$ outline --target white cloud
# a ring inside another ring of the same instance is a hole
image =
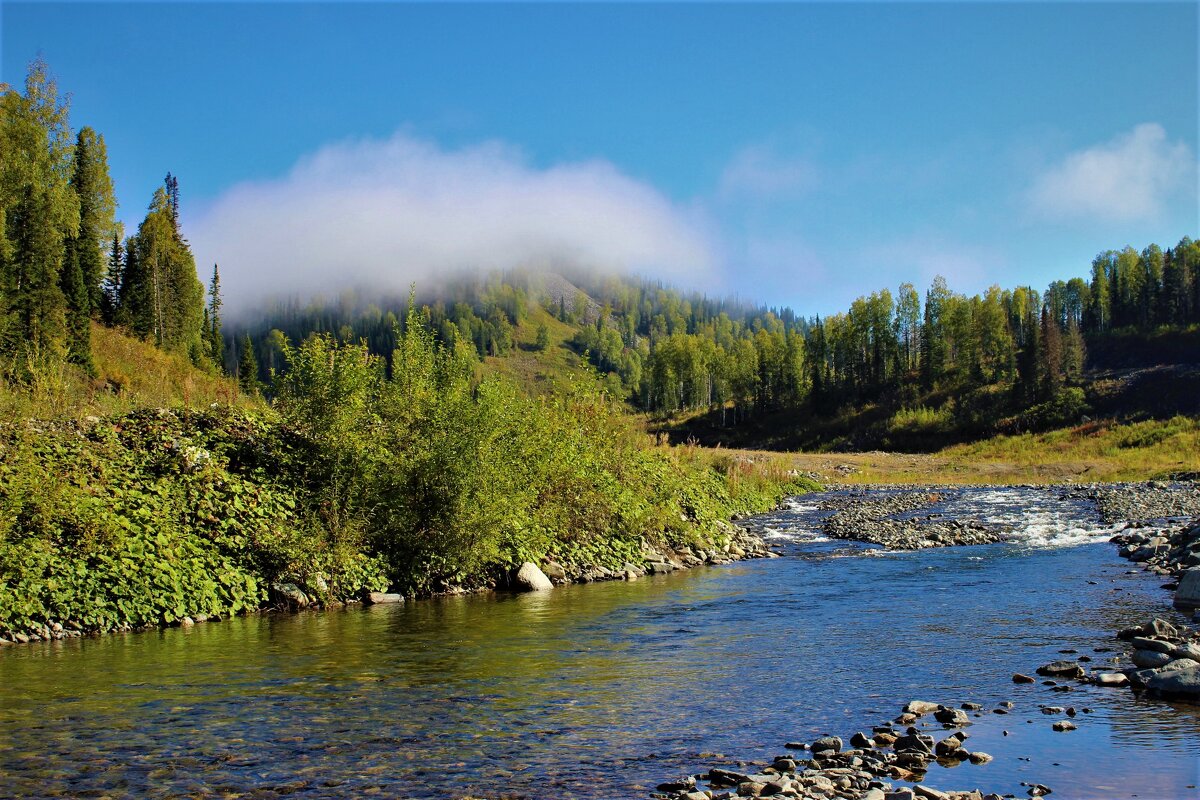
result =
[[[762,145],[751,145],[739,151],[725,168],[720,178],[718,189],[719,196],[726,199],[749,197],[763,199],[784,195],[804,193],[814,188],[817,182],[817,171],[811,163],[804,159],[781,156],[773,148]]]
[[[1106,143],[1070,154],[1060,163],[1039,177],[1028,194],[1033,211],[1054,218],[1092,218],[1107,221],[1154,220],[1180,190],[1196,187],[1196,161],[1183,142],[1170,142],[1162,125],[1146,122]]]
[[[701,284],[714,270],[713,246],[690,211],[676,205],[651,186],[628,177],[603,160],[564,164],[542,169],[530,166],[514,148],[493,142],[453,151],[403,133],[386,140],[363,140],[330,145],[299,162],[283,179],[242,184],[220,196],[189,228],[199,264],[220,263],[225,294],[234,310],[273,295],[304,295],[361,284],[400,289],[412,281],[457,270],[560,264],[633,271]]]

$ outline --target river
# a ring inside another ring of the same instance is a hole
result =
[[[1056,798],[1195,798],[1200,777],[1200,710],[1135,700],[1130,691],[1085,687],[1060,695],[1041,685],[1014,686],[1009,679],[1074,649],[1099,663],[1119,648],[1112,631],[1167,611],[1160,578],[1129,570],[1091,507],[1035,489],[967,489],[938,511],[1003,522],[1013,530],[1010,542],[899,553],[819,536],[820,496],[799,497],[787,510],[752,520],[784,557],[620,582],[569,586],[538,594],[455,597],[353,610],[248,617],[186,629],[34,644],[0,650],[0,797],[219,797],[250,793],[255,797],[645,798],[659,781],[722,764],[766,759],[785,752],[783,743],[830,733],[846,736],[892,717],[910,699],[983,703],[967,745],[996,757],[989,765],[930,769],[927,785],[1024,794],[1022,780],[1050,785]],[[1078,731],[1054,733],[1038,705],[1076,706]],[[1017,705],[1006,717],[985,712],[1010,699]]]

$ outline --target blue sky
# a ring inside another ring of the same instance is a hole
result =
[[[1099,250],[1198,235],[1196,3],[588,4],[57,4],[4,2],[2,80],[18,84],[31,57],[42,53],[72,99],[72,122],[104,133],[124,219],[131,232],[166,171],[179,175],[188,235],[203,266],[220,260],[227,286],[250,297],[270,288],[312,289],[379,277],[398,283],[453,267],[567,261],[652,272],[684,287],[731,293],[810,314],[839,310],[857,295],[910,280],[923,287],[939,272],[964,292],[1082,274]]]

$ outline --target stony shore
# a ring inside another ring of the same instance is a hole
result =
[[[1126,644],[1125,653],[1114,660],[1107,670],[1089,674],[1084,666],[1075,661],[1056,662],[1039,668],[1039,674],[1064,676],[1079,683],[1116,688],[1129,687],[1137,696],[1200,704],[1200,632],[1162,618],[1154,618],[1143,624],[1116,632],[1116,638]],[[1169,490],[1153,487],[1142,500],[1126,492],[1116,492],[1108,495],[1124,508],[1139,508],[1144,516],[1128,523],[1127,529],[1110,540],[1118,545],[1121,556],[1151,572],[1172,578],[1163,588],[1174,591],[1173,607],[1194,623],[1200,622],[1200,516],[1179,524],[1156,528],[1140,527],[1149,519],[1162,519],[1163,511],[1190,507],[1195,490],[1177,489],[1175,498]]]
[[[735,796],[861,800],[1000,800],[1000,795],[984,793],[978,790],[942,791],[920,784],[932,766],[953,767],[962,764],[982,765],[992,761],[991,755],[968,747],[970,718],[981,716],[984,709],[978,703],[942,704],[916,700],[907,703],[895,719],[872,728],[870,734],[860,731],[845,739],[827,734],[810,742],[789,742],[783,746],[791,752],[776,756],[770,765],[761,765],[754,771],[715,766],[706,773],[682,777],[659,785],[653,796],[670,800],[718,800]],[[1050,793],[1050,788],[1035,784],[1028,789],[1031,798]],[[894,786],[896,780],[915,783],[911,786]]]
[[[1200,482],[1152,482],[1109,484],[1090,484],[1074,486],[1064,490],[1061,496],[1093,501],[1104,521],[1110,524],[1124,523],[1135,525],[1145,525],[1153,521],[1174,518],[1200,517]]]

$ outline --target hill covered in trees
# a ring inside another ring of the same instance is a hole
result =
[[[858,299],[845,312],[821,318],[675,290],[659,283],[630,277],[522,272],[463,278],[419,295],[438,340],[467,346],[484,367],[544,376],[570,374],[586,359],[610,394],[649,416],[656,427],[678,437],[749,446],[932,449],[950,442],[1077,423],[1091,410],[1131,417],[1192,411],[1186,400],[1200,383],[1191,369],[1169,373],[1179,404],[1162,406],[1143,385],[1138,396],[1094,380],[1106,368],[1194,363],[1200,340],[1200,244],[1186,237],[1170,248],[1107,250],[1093,260],[1089,276],[1052,282],[1046,289],[994,286],[978,296],[961,295],[939,277],[922,293],[908,282]],[[285,343],[321,331],[346,341],[363,341],[385,360],[400,329],[401,297],[363,303],[354,291],[332,300],[276,305],[254,319],[239,321],[260,368],[256,378],[267,384],[281,368]]]

